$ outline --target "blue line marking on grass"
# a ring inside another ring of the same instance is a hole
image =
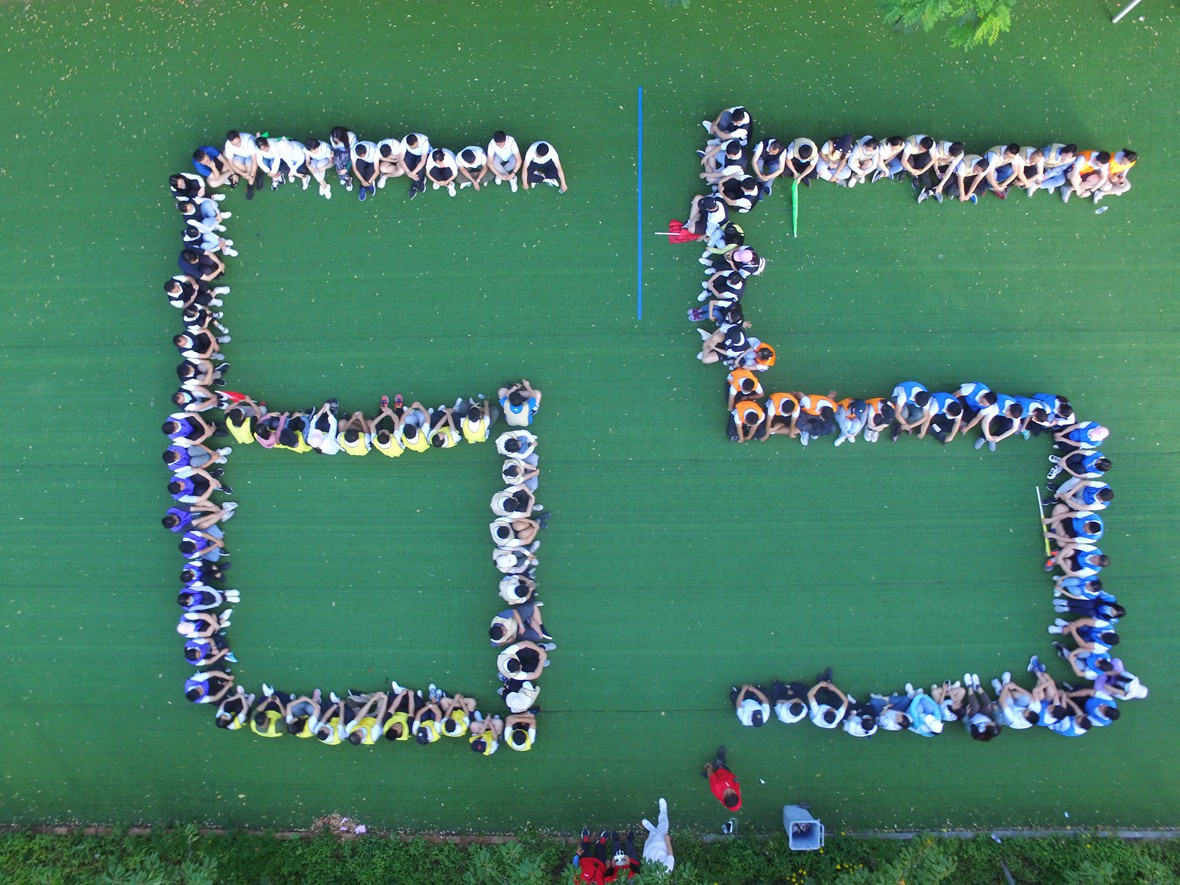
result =
[[[638,121],[637,150],[637,293],[637,320],[643,320],[643,250],[642,246],[643,226],[642,182],[643,174],[643,88],[639,85],[638,92],[637,117]]]

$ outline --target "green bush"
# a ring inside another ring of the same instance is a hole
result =
[[[1010,30],[1012,22],[1011,11],[1018,0],[883,0],[886,21],[896,29],[908,32],[919,30],[929,32],[943,22],[949,22],[948,37],[952,45],[966,50],[984,44],[993,45],[1001,34]]]

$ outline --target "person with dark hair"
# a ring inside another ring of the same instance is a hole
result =
[[[747,109],[741,106],[736,106],[726,109],[719,114],[715,120],[702,120],[702,125],[709,133],[708,143],[713,144],[737,139],[742,146],[746,145],[752,134],[752,118]]]
[[[1024,190],[1030,198],[1040,186],[1044,178],[1044,155],[1041,149],[1028,146],[1022,146],[1013,162],[1013,167],[1016,171],[1016,177],[1012,185]]]
[[[727,764],[727,756],[725,746],[719,746],[714,761],[705,765],[701,775],[708,780],[710,789],[714,796],[730,811],[736,811],[740,809],[742,802],[740,790],[740,783]]]
[[[879,726],[875,709],[870,702],[861,702],[849,695],[849,708],[841,725],[844,732],[850,736],[867,739],[871,738],[877,733]]]
[[[507,574],[498,582],[498,596],[510,605],[517,605],[529,602],[534,598],[536,589],[535,581],[520,574]]]
[[[360,185],[358,200],[363,202],[370,196],[375,195],[378,172],[377,164],[378,156],[376,144],[368,141],[359,140],[353,145],[350,157],[352,173]]]
[[[808,717],[809,707],[807,698],[808,686],[801,682],[794,681],[787,684],[776,678],[772,683],[769,695],[773,707],[774,715],[784,724],[795,724]]]
[[[696,195],[690,203],[690,211],[682,229],[702,239],[707,239],[711,246],[715,243],[728,219],[728,210],[725,203],[714,194]],[[701,263],[706,263],[703,257]]]
[[[740,443],[756,440],[764,441],[768,439],[769,424],[765,409],[757,401],[744,399],[737,402],[731,410],[727,420],[727,435],[733,441]]]
[[[902,170],[911,177],[911,184],[915,190],[921,189],[922,182],[934,166],[934,158],[932,152],[935,144],[934,139],[927,135],[921,134],[915,134],[905,139],[901,153],[899,158]]]
[[[536,718],[534,714],[526,712],[510,715],[504,719],[505,742],[510,749],[523,752],[531,750],[535,742],[536,736]]]
[[[350,692],[348,696],[349,703],[362,705],[357,709],[353,710],[350,719],[345,726],[346,739],[353,745],[375,745],[383,736],[382,727],[389,701],[388,692],[375,692],[361,697]]]
[[[460,178],[459,190],[470,186],[479,191],[488,173],[488,158],[484,149],[477,145],[469,145],[458,151],[455,157]]]
[[[728,373],[726,379],[726,408],[732,410],[740,401],[757,399],[764,396],[764,391],[756,374],[749,369],[737,368]]]
[[[741,143],[736,140],[710,145],[704,150],[698,152],[703,170],[699,176],[714,189],[715,193],[724,182],[746,174],[747,159]]]
[[[292,699],[290,695],[275,691],[272,687],[264,683],[262,689],[264,698],[253,710],[250,717],[249,728],[255,734],[262,737],[271,738],[281,737],[286,733],[285,720],[288,706]]]
[[[215,253],[202,249],[186,248],[181,251],[178,260],[178,267],[182,274],[207,283],[217,279],[224,273],[225,265]]]
[[[1057,188],[1066,185],[1069,176],[1078,161],[1078,148],[1076,144],[1054,143],[1042,148],[1044,174],[1039,188],[1044,189],[1051,193],[1055,193]]]
[[[833,444],[838,447],[845,442],[854,443],[865,426],[868,419],[868,406],[864,400],[849,397],[838,402],[835,417],[839,433]]]
[[[528,640],[521,640],[503,649],[497,657],[497,668],[504,682],[509,679],[524,680],[533,680],[540,677],[545,667],[549,665],[547,650],[557,647],[552,643],[539,644]]]
[[[987,168],[985,174],[987,184],[992,193],[1000,199],[1006,199],[1008,188],[1017,181],[1019,172],[1023,165],[1018,144],[1010,144],[993,146],[982,156]]]
[[[459,173],[457,162],[453,152],[445,148],[435,147],[428,156],[425,169],[426,174],[434,191],[445,187],[451,197],[456,195],[457,191],[455,183]]]
[[[835,729],[839,726],[848,710],[850,702],[847,695],[834,685],[831,680],[832,673],[830,667],[826,672],[817,676],[816,682],[807,693],[807,699],[810,718],[813,724],[824,729]]]
[[[956,170],[955,176],[958,192],[958,198],[960,202],[978,203],[978,191],[987,179],[987,162],[978,154],[965,154]]]
[[[519,458],[534,465],[538,462],[535,450],[538,441],[536,436],[527,430],[517,430],[503,432],[495,441],[496,447],[499,454],[506,458]]]
[[[1096,577],[1109,563],[1109,557],[1104,554],[1101,549],[1090,543],[1083,543],[1076,539],[1072,539],[1053,552],[1045,566],[1046,572],[1057,566],[1065,576],[1086,579]]]
[[[431,446],[444,449],[454,447],[460,443],[462,436],[458,428],[453,409],[441,404],[431,412],[428,436]]]
[[[1048,693],[1056,688],[1042,671],[1037,672],[1038,682],[1036,688],[1030,691],[1013,682],[1011,672],[1005,671],[999,679],[993,679],[991,683],[997,697],[994,720],[1002,726],[1016,730],[1024,730],[1039,724],[1043,701]]]
[[[378,176],[376,182],[377,189],[383,189],[388,179],[404,176],[406,171],[404,161],[404,149],[401,139],[393,138],[380,139],[376,144],[376,159]]]
[[[864,430],[864,439],[868,442],[876,442],[881,432],[887,429],[894,423],[895,411],[892,403],[888,398],[880,397],[866,399],[867,412]]]
[[[1068,596],[1064,598],[1058,598],[1054,600],[1054,609],[1056,613],[1078,615],[1085,617],[1094,618],[1114,623],[1126,616],[1126,609],[1116,602],[1099,599],[1076,599]],[[1093,583],[1101,584],[1100,580]]]
[[[527,150],[523,159],[522,187],[526,190],[533,186],[543,183],[559,188],[561,193],[565,193],[568,189],[562,165],[556,149],[546,141],[533,142]]]
[[[542,620],[540,608],[544,603],[530,602],[514,606],[510,609],[499,612],[492,620],[489,630],[491,644],[497,647],[521,640],[539,643],[551,641],[552,637],[546,633]]]
[[[874,183],[886,177],[899,180],[903,170],[901,159],[905,143],[903,138],[898,135],[891,135],[880,141],[877,153],[877,167],[870,180]]]
[[[986,445],[989,451],[994,452],[999,442],[1019,432],[1024,415],[1023,406],[1012,396],[1001,393],[994,393],[995,403],[979,414],[983,417],[979,424],[982,435],[974,442],[974,447],[977,451]]]
[[[758,180],[763,194],[768,196],[771,192],[773,184],[781,175],[785,168],[785,148],[777,138],[767,138],[758,142],[753,149],[750,165],[751,170]]]
[[[372,437],[371,426],[362,411],[356,411],[342,424],[338,425],[337,439],[340,449],[350,456],[362,456],[368,454],[372,446]]]
[[[966,707],[962,719],[964,725],[972,739],[987,743],[1000,733],[1001,727],[996,720],[997,706],[986,694],[981,685],[978,674],[964,674],[964,684],[967,690],[966,697]]]
[[[232,218],[232,212],[227,211],[221,212],[218,201],[204,197],[198,197],[190,200],[181,200],[177,202],[177,208],[185,222],[186,227],[191,227],[204,234],[209,234],[226,231],[223,221]]]
[[[851,135],[845,134],[841,136],[830,138],[819,148],[816,172],[819,179],[840,185],[847,186],[851,176],[851,170],[848,165],[854,143]]]
[[[1105,184],[1095,189],[1093,193],[1093,201],[1097,203],[1106,196],[1124,194],[1132,187],[1127,178],[1127,174],[1137,161],[1137,153],[1129,149],[1123,149],[1115,153],[1111,158],[1108,168],[1109,174]]]
[[[224,304],[220,297],[230,292],[229,288],[224,286],[214,287],[188,274],[177,274],[165,282],[164,289],[170,304],[180,310],[186,310],[191,307],[219,307]]]
[[[187,700],[193,703],[200,704],[219,703],[224,696],[229,693],[234,684],[234,678],[230,673],[220,670],[210,670],[197,673],[187,679],[184,686],[184,694]]]
[[[766,693],[761,687],[750,684],[745,684],[740,687],[732,686],[730,694],[730,701],[734,706],[737,717],[742,725],[749,727],[760,727],[767,723],[771,716],[770,702]]]
[[[191,579],[183,581],[184,585],[177,598],[178,605],[186,612],[203,613],[223,607],[228,603],[235,604],[240,601],[240,593],[235,589],[221,590],[207,585],[195,577]]]
[[[1067,692],[1066,697],[1075,704],[1080,704],[1081,710],[1090,722],[1091,727],[1107,727],[1120,717],[1117,700],[1103,692],[1096,691],[1094,687],[1085,687]]]
[[[931,149],[932,166],[919,180],[925,185],[918,197],[919,204],[932,195],[940,204],[943,199],[943,192],[949,180],[959,172],[964,154],[964,147],[962,143],[943,140],[936,142]]]
[[[1063,545],[1075,542],[1090,544],[1101,539],[1105,529],[1104,522],[1100,514],[1083,511],[1075,511],[1062,504],[1057,504],[1050,516],[1042,520],[1045,530],[1045,538]]]
[[[930,411],[930,396],[925,386],[915,381],[905,381],[896,385],[890,396],[890,401],[894,408],[894,425],[891,436],[893,443],[898,440],[902,432],[910,434],[924,423]]]
[[[176,533],[186,532],[191,529],[204,530],[220,522],[228,521],[233,515],[237,506],[236,502],[228,502],[220,506],[207,501],[203,501],[187,507],[180,508],[176,507],[170,508],[162,519],[163,526]]]
[[[332,155],[333,165],[338,177],[340,185],[350,192],[353,190],[352,168],[354,149],[358,141],[357,134],[344,127],[337,126],[331,129],[328,142]]]
[[[1046,630],[1051,634],[1059,634],[1073,639],[1078,649],[1100,652],[1108,652],[1115,646],[1119,644],[1120,638],[1114,628],[1116,624],[1112,621],[1091,617],[1085,617],[1070,621],[1058,617]]]
[[[1062,187],[1062,200],[1067,203],[1070,196],[1075,192],[1082,198],[1091,197],[1107,185],[1110,173],[1111,154],[1105,151],[1088,150],[1078,153],[1078,161],[1072,167],[1067,177],[1067,181]]]
[[[467,403],[463,403],[461,408],[456,410],[461,414],[459,426],[463,439],[469,444],[476,444],[486,442],[490,437],[491,426],[498,416],[498,412],[494,413],[490,404],[482,396],[478,399],[474,399]]]
[[[387,705],[383,721],[381,723],[383,736],[389,741],[408,741],[414,738],[413,726],[422,698],[420,691],[416,692],[399,685],[396,681],[390,683],[394,694]]]
[[[459,693],[449,696],[431,683],[430,690],[431,696],[439,705],[441,716],[439,723],[440,732],[444,736],[454,738],[461,738],[467,735],[471,722],[471,716],[476,713],[476,699],[468,698]]]
[[[818,177],[816,169],[819,161],[819,148],[811,138],[799,137],[790,142],[787,146],[785,152],[785,160],[786,168],[795,182],[802,182],[807,188]]]
[[[880,143],[874,136],[866,135],[854,142],[853,146],[849,155],[848,167],[850,172],[848,183],[849,187],[865,183],[869,178],[879,172],[878,166],[881,149]]]
[[[525,427],[532,423],[542,400],[542,394],[540,390],[533,387],[526,377],[518,383],[502,387],[498,390],[497,395],[506,423],[512,427]]]
[[[333,154],[331,146],[327,143],[311,137],[304,143],[304,157],[303,162],[311,176],[317,182],[320,195],[327,199],[331,199],[331,189],[326,179],[328,169],[333,166]]]
[[[230,171],[246,181],[247,189],[247,199],[253,199],[254,189],[258,185],[259,165],[257,144],[254,136],[248,132],[228,130],[222,154]]]
[[[806,394],[798,397],[799,411],[795,424],[802,445],[807,446],[812,438],[816,439],[835,434],[837,430],[835,391],[831,391],[826,395]]]
[[[255,695],[246,693],[245,689],[240,685],[235,687],[234,692],[225,696],[215,712],[214,721],[216,727],[232,731],[244,728],[248,722]]]
[[[196,667],[208,667],[224,659],[230,663],[236,663],[237,660],[222,632],[218,631],[207,637],[189,637],[184,645],[183,654],[186,662]]]
[[[497,547],[510,548],[528,546],[534,544],[537,535],[543,526],[540,521],[529,518],[500,516],[490,523],[490,530],[493,540]]]
[[[523,161],[516,139],[502,131],[496,131],[487,147],[488,169],[492,174],[497,185],[501,184],[507,180],[510,185],[511,191],[515,193],[517,189],[517,175],[521,168]]]
[[[427,182],[426,169],[427,159],[432,151],[430,140],[422,133],[411,133],[402,138],[403,162],[407,176],[410,180],[409,197],[412,199],[425,190]]]
[[[1095,480],[1101,477],[1112,467],[1112,462],[1099,451],[1095,450],[1085,451],[1079,450],[1065,456],[1055,455],[1049,456],[1049,461],[1055,465],[1049,470],[1046,478],[1053,481],[1063,472],[1067,473],[1072,477],[1083,480]],[[1051,491],[1057,491],[1058,487],[1053,484],[1046,487]]]
[[[519,713],[537,710],[536,703],[540,693],[540,687],[531,680],[507,679],[497,690],[497,694],[502,698],[505,704],[512,713]]]
[[[913,722],[908,713],[910,707],[911,699],[905,695],[893,695],[888,697],[877,694],[871,694],[868,703],[871,709],[876,713],[878,728],[885,731],[900,731],[912,729]]]
[[[924,438],[928,432],[944,445],[952,441],[958,433],[961,426],[964,410],[960,401],[952,394],[941,392],[930,393],[930,406],[927,410],[927,416],[922,423],[918,438]]]
[[[800,412],[798,394],[787,392],[773,392],[767,397],[765,409],[768,421],[767,430],[767,435],[787,435],[790,439],[798,436],[797,422]]]
[[[502,719],[498,714],[485,719],[477,710],[469,729],[468,741],[472,751],[480,755],[489,756],[495,753],[499,746],[503,735],[504,724]]]
[[[503,463],[501,473],[503,482],[507,485],[523,485],[535,494],[539,484],[539,470],[536,466],[536,458],[534,454],[532,463],[526,459],[510,458]]]
[[[206,197],[204,180],[200,176],[188,173],[179,173],[169,176],[169,188],[175,200],[180,201],[190,201]],[[209,195],[212,200],[223,200],[225,195],[220,193]]]
[[[581,834],[581,842],[574,856],[573,864],[577,870],[576,881],[600,885],[615,881],[613,874],[609,881],[606,877],[608,868],[607,855],[607,831],[602,831],[596,841],[591,841],[591,831],[584,827]]]

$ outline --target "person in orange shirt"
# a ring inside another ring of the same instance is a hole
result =
[[[727,424],[727,431],[730,439],[740,443],[756,439],[765,441],[768,437],[768,423],[765,411],[761,405],[752,400],[740,400],[731,412]]]
[[[1109,176],[1105,185],[1098,188],[1093,194],[1093,199],[1095,203],[1099,202],[1103,197],[1111,195],[1120,195],[1127,192],[1131,186],[1126,176],[1128,171],[1134,166],[1137,160],[1137,153],[1127,148],[1114,153],[1109,165]]]
[[[739,782],[727,765],[726,750],[722,745],[718,750],[714,761],[705,765],[701,775],[708,780],[711,792],[726,808],[732,811],[736,811],[740,809],[742,802]]]
[[[769,435],[785,434],[792,438],[797,437],[799,432],[796,426],[796,422],[799,414],[799,395],[794,393],[775,392],[770,395],[767,401],[767,412],[769,420]]]
[[[1062,189],[1062,200],[1067,203],[1072,193],[1076,192],[1079,197],[1086,198],[1101,190],[1109,181],[1111,156],[1110,152],[1088,150],[1079,152],[1079,160],[1072,168]]]
[[[804,395],[799,398],[800,414],[796,422],[802,445],[807,446],[811,438],[817,438],[835,433],[837,429],[836,417],[835,417],[837,405],[834,399],[835,392],[831,391],[827,396],[815,395]]]
[[[750,369],[736,368],[727,375],[727,408],[733,410],[739,400],[755,399],[764,395],[763,389],[756,375]]]

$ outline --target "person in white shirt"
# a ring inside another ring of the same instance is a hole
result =
[[[387,180],[405,175],[406,171],[404,163],[404,149],[400,139],[388,138],[377,142],[377,154],[378,178],[376,184],[378,188],[383,189]]]
[[[231,130],[226,133],[226,141],[223,151],[223,155],[233,172],[239,175],[247,182],[247,199],[252,199],[258,173],[257,147],[253,134]]]
[[[295,179],[301,180],[303,190],[308,188],[311,178],[310,171],[306,163],[306,156],[307,152],[305,146],[300,142],[285,137],[277,140],[274,145],[277,154],[280,160],[282,173],[288,181]]]
[[[730,700],[734,705],[737,717],[744,727],[760,727],[770,720],[771,714],[769,699],[762,689],[751,684],[744,684],[739,688],[735,685],[731,690]]]
[[[549,142],[539,141],[530,145],[523,159],[524,171],[522,182],[524,189],[543,183],[558,187],[561,193],[565,193],[568,189],[562,165],[557,152]]]
[[[470,145],[459,151],[456,157],[460,179],[459,189],[473,186],[478,192],[488,172],[488,157],[483,148],[476,145]]]
[[[435,148],[430,154],[426,163],[426,176],[430,181],[433,191],[445,187],[451,197],[456,195],[455,181],[458,175],[458,166],[453,152],[445,148]]]
[[[409,195],[411,200],[426,189],[426,167],[427,159],[431,152],[431,146],[428,138],[420,133],[410,133],[402,139],[403,155],[403,164],[407,175],[411,180]]]
[[[918,199],[919,203],[932,195],[940,204],[943,199],[943,192],[948,182],[960,169],[964,152],[963,144],[958,142],[941,141],[935,143],[930,152],[934,162],[922,180],[927,185],[920,193]],[[939,179],[937,184],[931,184],[935,178]]]
[[[988,166],[986,175],[987,183],[993,194],[1002,199],[1006,198],[1008,187],[1016,181],[1023,166],[1023,158],[1020,153],[1020,145],[1014,144],[994,146],[984,154],[984,159]]]
[[[487,147],[488,169],[494,177],[497,186],[507,180],[513,193],[517,191],[517,174],[520,170],[523,163],[522,157],[516,140],[502,131],[496,131]]]
[[[878,159],[880,152],[880,143],[872,136],[864,136],[855,143],[849,157],[848,166],[850,170],[850,177],[848,183],[850,187],[863,183],[878,170]]]
[[[669,833],[669,824],[666,799],[659,798],[659,814],[655,825],[645,818],[642,823],[648,835],[643,847],[643,859],[647,862],[654,864],[661,864],[669,872],[674,871],[675,859],[671,839]]]
[[[817,176],[816,169],[819,158],[819,148],[812,139],[804,137],[794,139],[788,144],[786,150],[786,161],[788,169],[795,180],[802,181],[807,187]]]
[[[326,180],[327,171],[332,165],[332,150],[328,144],[313,138],[307,141],[304,147],[304,164],[319,186],[319,193],[326,198],[331,199],[331,190]]]
[[[355,133],[343,127],[334,127],[331,131],[329,138],[329,144],[332,150],[333,162],[341,185],[349,191],[353,191],[353,184],[351,170],[353,149],[358,140]]]

